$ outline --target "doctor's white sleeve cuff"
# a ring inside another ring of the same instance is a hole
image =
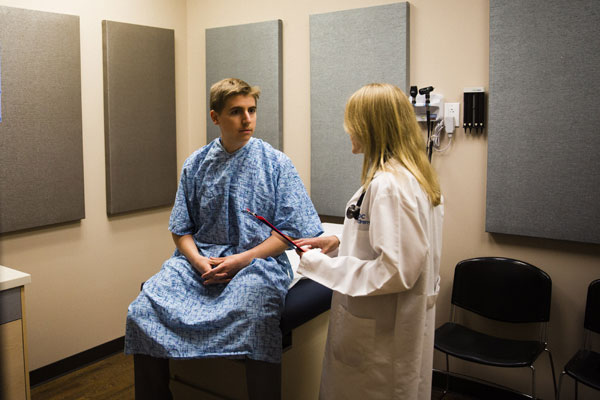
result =
[[[323,264],[326,268],[326,264],[332,259],[330,257],[322,253],[317,249],[313,249],[304,253],[301,258],[297,270],[298,273],[304,276],[314,280],[321,283],[323,279],[319,279],[319,275],[322,275],[317,272],[322,268]]]

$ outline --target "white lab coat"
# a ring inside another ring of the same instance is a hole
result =
[[[412,174],[402,166],[396,165],[395,172],[378,173],[369,186],[363,201],[359,220],[345,218],[338,257],[330,257],[314,249],[304,254],[297,272],[334,290],[320,391],[320,399],[367,400],[413,399],[427,400],[431,398],[432,367],[435,319],[435,301],[439,288],[439,274],[443,211],[443,205],[432,207],[428,197]],[[346,206],[356,203],[362,190],[358,190]]]

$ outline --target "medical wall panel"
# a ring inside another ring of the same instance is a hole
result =
[[[276,149],[283,150],[282,74],[282,20],[277,20],[263,22],[206,29],[205,35],[206,57],[206,80],[207,116],[210,109],[210,102],[209,98],[210,88],[213,84],[225,78],[239,78],[254,86],[260,86],[261,94],[258,103],[257,122],[254,136],[268,142]],[[214,125],[210,117],[207,117],[207,143],[220,136],[219,127]]]
[[[80,43],[79,17],[68,15],[13,8],[0,6],[1,109],[2,115],[0,123],[0,233],[8,232],[80,220],[85,218],[83,168],[81,90]]]
[[[105,138],[107,214],[112,215],[173,204],[177,187],[175,73],[174,30],[109,21],[102,21],[103,37]]]
[[[345,104],[350,95],[364,85],[373,82],[384,82],[394,84],[406,92],[408,85],[409,57],[409,7],[407,2],[313,15],[310,16],[310,57],[311,93],[311,197],[319,214],[331,216],[344,216],[346,203],[351,196],[359,187],[362,168],[362,155],[351,155],[351,143],[343,128]]]
[[[597,99],[600,91],[600,2],[588,0],[521,0],[517,1],[491,1],[490,6],[490,70],[486,226],[488,232],[594,243],[600,243],[600,156],[600,135],[598,131],[600,124]]]

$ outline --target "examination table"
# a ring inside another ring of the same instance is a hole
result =
[[[331,290],[307,278],[300,279],[297,274],[288,292],[280,324],[283,342],[283,353],[281,366],[282,382],[282,400],[301,400],[318,398],[318,394],[328,322],[328,317],[332,294]],[[214,400],[233,399],[240,400],[247,399],[245,365],[243,361],[221,358],[213,359],[171,360],[171,389],[175,400],[200,399]],[[323,223],[324,235],[341,233],[342,224]],[[287,253],[295,273],[299,260],[297,254],[290,249]]]

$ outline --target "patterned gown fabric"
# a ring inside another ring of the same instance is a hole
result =
[[[286,293],[292,278],[291,266],[285,253],[275,258],[257,259],[241,271],[227,284],[203,286],[200,274],[192,267],[184,256],[176,250],[173,256],[163,264],[161,270],[144,284],[142,291],[129,307],[126,326],[125,349],[127,354],[139,353],[164,358],[249,357],[260,361],[281,362],[281,337],[279,323]],[[245,146],[233,153],[227,153],[217,138],[190,156],[185,162],[169,225],[170,231],[177,235],[191,234],[201,254],[207,257],[222,257],[242,252],[258,245],[271,235],[270,229],[242,211],[247,208],[266,218],[282,232],[292,237],[312,237],[323,233],[320,221],[300,178],[289,158],[260,139],[252,138]]]

